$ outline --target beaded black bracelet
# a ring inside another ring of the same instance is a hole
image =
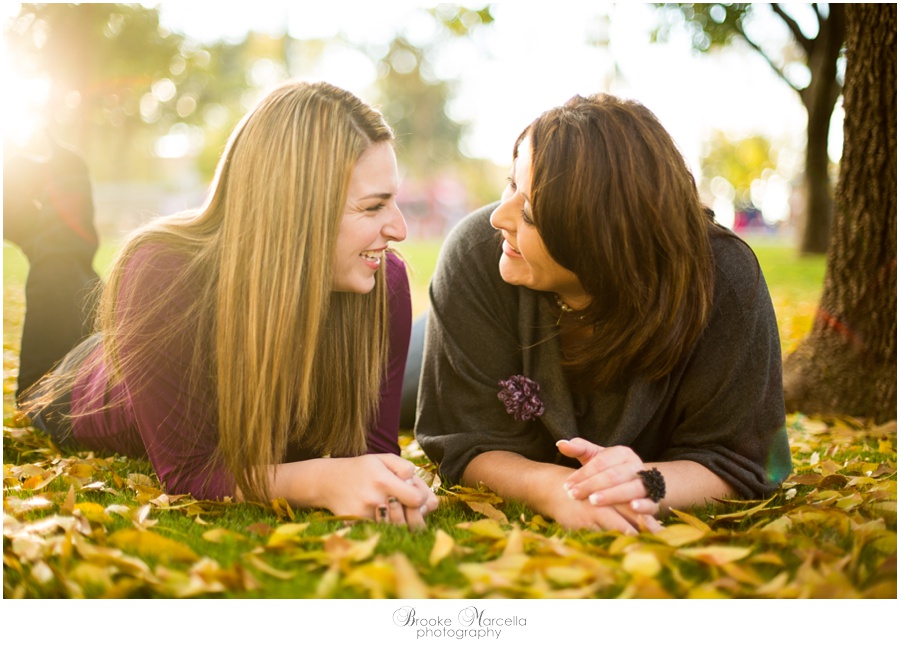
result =
[[[642,470],[637,473],[641,479],[647,492],[647,497],[654,502],[658,502],[666,495],[666,488],[664,476],[656,467],[649,470]]]

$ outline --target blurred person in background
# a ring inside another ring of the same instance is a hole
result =
[[[89,334],[99,279],[92,262],[98,246],[98,238],[94,223],[94,206],[87,164],[76,151],[58,143],[42,129],[38,133],[22,146],[7,146],[4,162],[3,193],[3,216],[4,238],[20,248],[28,260],[29,269],[25,287],[26,311],[22,332],[17,390],[17,398],[53,367],[65,354]]]

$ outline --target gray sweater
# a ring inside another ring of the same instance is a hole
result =
[[[744,498],[763,497],[774,491],[792,469],[786,432],[779,337],[773,307],[763,276],[751,251],[734,237],[713,238],[716,266],[713,314],[699,342],[671,374],[656,382],[637,378],[614,388],[582,395],[572,391],[563,372],[556,322],[559,314],[542,293],[505,283],[499,274],[500,238],[489,222],[490,206],[468,216],[453,230],[444,244],[430,288],[430,305],[415,434],[427,455],[440,465],[441,475],[452,483],[459,482],[468,463],[479,454],[493,450],[511,451],[536,461],[579,465],[557,453],[555,441],[579,436],[602,446],[623,445],[631,447],[645,462],[687,460],[701,464],[733,486]],[[546,411],[536,420],[516,421],[498,397],[499,381],[521,374],[537,382]]]

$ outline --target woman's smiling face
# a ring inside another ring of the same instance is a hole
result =
[[[406,224],[396,202],[399,179],[396,159],[391,143],[383,142],[372,145],[361,155],[352,172],[345,209],[340,225],[333,263],[333,291],[343,292],[368,293],[375,287],[375,274],[384,258],[384,252],[390,243],[404,240],[407,232]]]
[[[583,308],[589,303],[589,296],[585,293],[577,276],[557,263],[549,254],[537,229],[534,225],[531,203],[532,155],[530,137],[525,137],[519,144],[510,180],[501,197],[501,203],[490,216],[491,225],[502,232],[504,239],[499,266],[501,277],[508,283],[536,290],[556,293],[565,302],[574,308]]]

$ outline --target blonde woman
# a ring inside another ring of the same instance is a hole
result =
[[[379,113],[350,93],[325,83],[296,83],[280,87],[263,99],[237,126],[220,161],[208,202],[199,211],[158,219],[136,233],[124,246],[101,297],[97,334],[74,350],[30,398],[34,421],[60,444],[148,457],[170,493],[190,493],[197,497],[264,501],[281,496],[297,507],[324,507],[335,513],[419,527],[438,501],[414,472],[414,466],[399,456],[397,437],[401,386],[411,327],[408,283],[404,267],[388,246],[405,238],[407,228],[396,202],[398,176],[391,131]]]

